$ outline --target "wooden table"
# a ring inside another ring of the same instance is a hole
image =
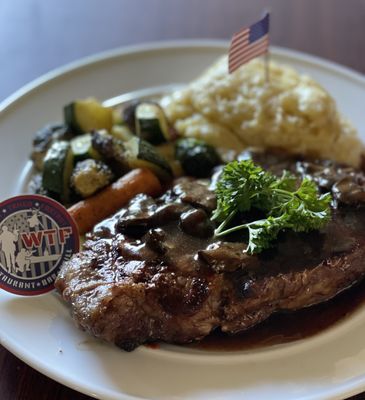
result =
[[[214,38],[229,39],[233,32],[258,18],[269,3],[272,14],[272,24],[271,39],[273,44],[291,48],[326,58],[365,73],[365,0],[238,0],[48,0],[15,0],[0,2],[0,35],[2,39],[0,49],[0,101],[31,80],[52,69],[81,57],[112,48],[142,42],[182,38]],[[47,378],[26,365],[0,346],[0,400],[73,400],[90,399]],[[360,395],[351,399],[365,399],[365,395]]]

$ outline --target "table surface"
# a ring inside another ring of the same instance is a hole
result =
[[[0,2],[0,36],[3,40],[0,49],[0,74],[1,78],[0,101],[25,84],[52,69],[93,53],[131,44],[151,41],[186,38],[210,38],[229,39],[233,32],[257,19],[268,5],[272,14],[271,42],[275,45],[287,47],[323,57],[365,73],[365,0],[254,0],[61,0],[14,0]],[[0,346],[0,400],[83,400],[90,399],[47,378],[26,365]],[[365,399],[365,393],[351,399]]]

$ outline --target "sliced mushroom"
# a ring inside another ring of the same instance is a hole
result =
[[[355,178],[355,177],[350,175],[342,179],[334,184],[332,188],[332,192],[335,199],[340,202],[347,204],[352,204],[352,205],[356,204],[365,203],[365,182],[361,182],[360,180]]]
[[[257,268],[259,264],[258,258],[245,252],[246,244],[240,243],[223,242],[219,241],[210,245],[204,250],[198,251],[198,257],[203,260],[216,272],[231,272],[240,269],[252,270]]]
[[[214,231],[214,227],[207,214],[203,209],[192,209],[180,215],[180,228],[186,233],[192,236],[202,238],[206,238],[212,236]]]

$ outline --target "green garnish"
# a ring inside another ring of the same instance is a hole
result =
[[[246,251],[251,254],[258,253],[271,246],[273,240],[277,238],[279,232],[286,229],[291,229],[296,232],[305,232],[322,228],[330,218],[330,207],[331,197],[329,193],[320,195],[314,182],[306,178],[299,184],[297,178],[286,171],[278,178],[256,165],[250,160],[234,161],[226,165],[218,182],[216,190],[217,198],[217,207],[211,218],[221,224],[215,231],[215,236],[222,236],[243,229],[248,229],[248,245]],[[247,212],[253,208],[265,211],[265,218],[226,228],[237,214]]]

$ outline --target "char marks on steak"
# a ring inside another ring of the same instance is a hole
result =
[[[212,234],[214,228],[209,217],[215,207],[216,199],[207,182],[188,178],[180,178],[171,189],[157,200],[142,194],[135,197],[128,206],[109,219],[100,223],[88,237],[83,250],[63,265],[56,282],[57,289],[71,306],[74,318],[80,327],[99,337],[115,344],[128,351],[143,343],[158,340],[177,343],[184,343],[201,339],[218,327],[224,332],[237,333],[256,325],[276,311],[300,309],[329,299],[358,282],[365,274],[365,240],[364,173],[328,162],[293,160],[280,155],[254,153],[249,155],[256,162],[278,174],[287,169],[302,177],[308,176],[315,180],[321,190],[331,191],[334,197],[332,219],[322,231],[298,234],[287,232],[280,235],[275,247],[259,255],[249,256],[244,253],[246,245],[241,241],[243,233],[226,241],[217,241]]]

